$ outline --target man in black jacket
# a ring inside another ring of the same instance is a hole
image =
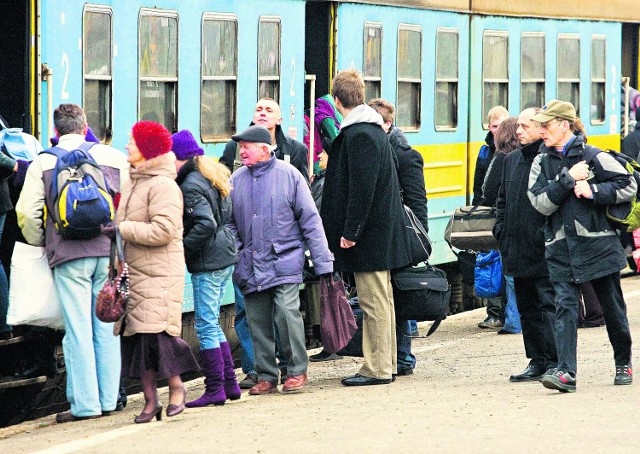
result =
[[[555,317],[554,293],[544,255],[545,249],[543,232],[545,217],[532,207],[527,195],[529,174],[534,159],[538,154],[542,142],[539,131],[539,124],[530,119],[540,110],[536,108],[527,108],[519,115],[517,134],[522,147],[506,155],[500,188],[497,199],[497,219],[494,229],[494,234],[499,244],[505,274],[513,276],[518,309],[520,315],[526,356],[530,359],[529,365],[520,373],[509,376],[511,382],[537,381],[541,379],[547,369],[554,367],[557,361],[555,342],[553,336],[553,324]]]
[[[281,126],[282,120],[280,107],[276,101],[270,98],[262,98],[257,102],[254,113],[253,120],[250,125],[260,125],[265,127],[271,132],[272,144],[276,144],[274,151],[277,158],[289,163],[298,169],[308,183],[309,179],[308,160],[309,162],[308,149],[304,144],[286,136],[282,130]],[[232,172],[242,165],[238,156],[238,147],[237,142],[230,140],[225,147],[223,154],[219,161],[226,165]]]

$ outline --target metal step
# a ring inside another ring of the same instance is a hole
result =
[[[27,341],[28,340],[26,336],[15,336],[10,339],[6,340],[0,340],[0,348],[5,346],[22,343]]]
[[[12,377],[0,377],[0,391],[15,388],[32,385],[40,383],[43,383],[47,381],[47,377],[43,375],[34,378],[22,379],[15,379]]]

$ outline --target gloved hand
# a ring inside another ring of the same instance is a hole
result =
[[[13,183],[15,189],[21,190],[25,180],[26,175],[30,162],[23,160],[17,160],[17,170],[15,173]]]
[[[116,238],[117,227],[114,223],[109,225],[101,225],[100,229],[101,233],[112,239],[112,240]]]

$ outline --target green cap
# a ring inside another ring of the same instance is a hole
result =
[[[577,119],[575,108],[572,103],[555,99],[550,101],[540,109],[540,111],[530,119],[539,123],[545,123],[556,118],[560,118],[566,120],[573,121]]]

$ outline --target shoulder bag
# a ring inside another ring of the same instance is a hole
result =
[[[97,297],[96,308],[96,315],[98,319],[106,323],[115,322],[119,320],[125,315],[126,303],[129,296],[129,279],[128,266],[124,261],[124,257],[121,237],[118,229],[116,229],[116,235],[111,244],[109,271],[109,275],[107,280]]]

